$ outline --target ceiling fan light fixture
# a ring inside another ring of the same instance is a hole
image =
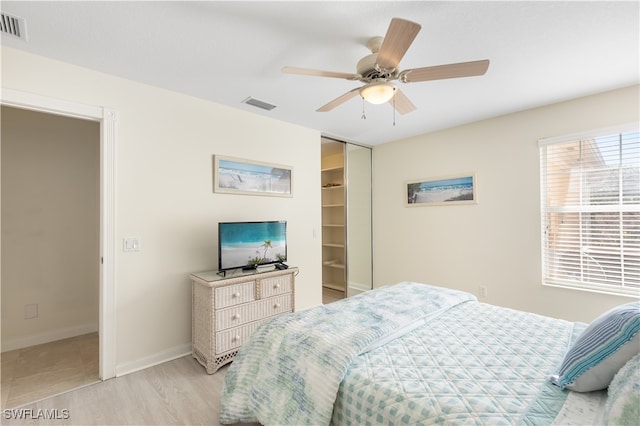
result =
[[[372,104],[382,104],[387,102],[394,96],[395,92],[395,86],[389,82],[384,81],[380,82],[373,82],[368,84],[364,86],[360,89],[360,95],[368,102]]]

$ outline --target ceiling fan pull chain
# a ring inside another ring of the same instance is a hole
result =
[[[361,118],[362,120],[366,120],[365,109],[365,100],[363,96],[362,98],[362,113]]]

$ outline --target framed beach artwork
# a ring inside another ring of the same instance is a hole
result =
[[[292,167],[281,165],[261,162],[217,155],[213,155],[213,166],[214,170],[213,177],[214,192],[223,193],[289,197],[293,196],[292,178],[293,172]]]
[[[477,183],[475,174],[464,174],[434,178],[417,180],[406,182],[405,191],[405,201],[407,206],[435,206],[465,204],[475,204],[478,202],[477,195]]]

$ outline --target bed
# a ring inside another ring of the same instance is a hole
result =
[[[274,318],[258,328],[241,349],[227,372],[221,398],[220,423],[259,422],[263,424],[366,425],[490,424],[496,425],[602,424],[613,421],[607,417],[616,414],[616,420],[640,407],[640,302],[624,305],[615,312],[615,327],[611,326],[610,311],[591,324],[575,323],[481,303],[470,293],[413,282],[404,282],[378,289],[334,303]],[[621,389],[615,402],[607,393],[608,384],[619,382]]]

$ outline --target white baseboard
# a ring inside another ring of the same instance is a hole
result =
[[[192,353],[192,346],[191,343],[174,347],[150,356],[116,366],[116,377],[122,376],[160,364],[179,358],[186,356]]]
[[[78,336],[94,332],[98,332],[98,322],[92,323],[48,331],[1,342],[1,352],[5,352],[23,348],[54,341]]]

